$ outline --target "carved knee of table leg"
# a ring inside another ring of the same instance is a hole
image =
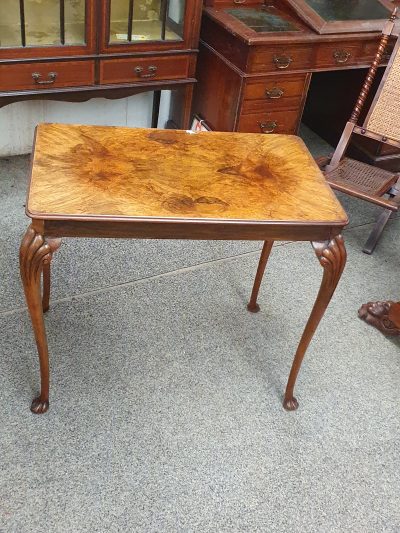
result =
[[[295,410],[298,406],[298,402],[293,394],[296,381],[305,353],[309,345],[323,315],[333,295],[342,273],[346,262],[346,252],[343,239],[341,234],[329,241],[312,243],[316,254],[324,271],[323,277],[318,295],[299,344],[291,369],[286,389],[283,405],[286,410]]]
[[[28,229],[22,241],[20,249],[20,268],[21,278],[24,289],[26,300],[32,323],[39,357],[41,382],[41,391],[39,397],[34,400],[31,407],[32,412],[39,414],[46,412],[49,406],[49,368],[47,340],[44,323],[41,293],[41,274],[44,266],[50,263],[53,251],[52,247],[36,229],[31,225]]]
[[[44,262],[43,267],[43,289],[42,304],[43,312],[45,313],[49,310],[50,304],[50,299],[51,277],[51,265],[49,260],[48,262]],[[52,255],[56,251],[57,251],[61,244],[61,239],[48,239],[46,240],[52,251]]]

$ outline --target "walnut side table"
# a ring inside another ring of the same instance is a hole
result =
[[[49,356],[43,314],[49,308],[50,286],[50,262],[63,237],[252,240],[265,240],[248,310],[258,312],[257,295],[270,251],[275,240],[310,240],[324,271],[320,290],[297,349],[289,377],[283,403],[286,410],[295,410],[299,405],[293,394],[296,379],[306,350],[340,279],[346,260],[346,251],[340,234],[347,221],[346,215],[302,141],[296,136],[207,132],[195,134],[183,131],[44,124],[37,127],[26,213],[33,220],[22,241],[20,252],[20,270],[39,355],[41,382],[40,395],[32,401],[31,411],[42,414],[49,408]]]

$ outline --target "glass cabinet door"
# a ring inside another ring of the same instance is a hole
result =
[[[110,7],[109,44],[117,44],[136,43],[150,41],[182,41],[184,37],[184,23],[186,0],[111,0]]]
[[[0,0],[0,48],[7,48],[61,46],[84,46],[86,42],[86,0]]]

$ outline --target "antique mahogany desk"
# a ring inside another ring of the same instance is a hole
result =
[[[272,0],[265,3],[261,0],[205,0],[197,72],[198,83],[195,92],[193,111],[201,115],[213,130],[266,133],[297,133],[302,117],[313,73],[320,74],[312,81],[318,83],[306,107],[306,123],[333,144],[338,140],[360,90],[365,74],[361,69],[370,67],[377,48],[381,30],[395,3],[384,6],[377,0]],[[320,6],[327,19],[336,15],[350,18],[345,22],[330,22],[322,29],[315,21],[318,17],[308,15],[305,4]],[[321,76],[323,72],[339,75],[338,82],[334,76]],[[361,16],[364,20],[356,22],[350,20]],[[383,61],[389,58],[390,46]],[[368,18],[378,18],[380,22],[373,22]],[[379,148],[377,155],[388,148]],[[369,145],[368,152],[375,152]],[[329,134],[334,127],[334,136]]]
[[[48,352],[43,314],[49,307],[50,261],[62,237],[80,237],[247,240],[265,240],[251,300],[248,307],[250,311],[257,311],[257,293],[272,244],[276,240],[310,240],[324,271],[321,287],[295,356],[285,395],[284,405],[287,410],[297,409],[297,402],[293,395],[295,381],[305,352],[341,276],[346,257],[341,231],[347,222],[347,217],[302,141],[296,136],[228,133],[197,133],[182,131],[43,124],[37,128],[26,214],[33,220],[21,243],[20,258],[21,276],[38,347],[41,376],[41,392],[30,408],[37,414],[48,410],[49,382]],[[43,272],[43,295],[40,287]]]

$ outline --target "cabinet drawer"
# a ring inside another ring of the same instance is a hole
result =
[[[297,130],[299,119],[299,111],[295,110],[285,111],[272,111],[268,113],[259,113],[246,115],[242,115],[239,120],[238,132],[259,133],[278,133],[293,134],[297,132]]]
[[[378,48],[379,44],[379,40],[374,40],[364,42],[362,49],[362,58],[364,63],[371,64],[374,58]],[[384,53],[382,59],[382,63],[385,64],[388,62],[393,51],[393,42],[389,41],[387,45]]]
[[[41,62],[18,64],[0,64],[0,91],[51,89],[54,88],[80,86],[94,85],[94,61],[69,61],[65,62]]]
[[[317,47],[316,58],[315,68],[332,68],[336,69],[341,67],[345,67],[351,65],[356,65],[362,61],[361,57],[362,57],[361,49],[362,47],[360,42],[339,42],[341,43],[329,44],[322,44]]]
[[[312,68],[313,56],[313,49],[309,46],[296,46],[267,46],[253,47],[250,55],[249,66],[250,72],[285,72],[295,70],[304,70]]]
[[[176,56],[170,56],[166,57],[158,56],[147,58],[114,59],[106,60],[102,60],[100,64],[100,84],[147,82],[154,80],[170,80],[184,78],[188,76],[189,68],[189,56],[178,55]]]
[[[254,80],[247,81],[244,89],[243,98],[242,112],[246,113],[279,108],[291,108],[300,106],[306,83],[307,75],[301,75],[293,76],[287,75],[285,76],[273,76],[265,78],[262,80]]]

